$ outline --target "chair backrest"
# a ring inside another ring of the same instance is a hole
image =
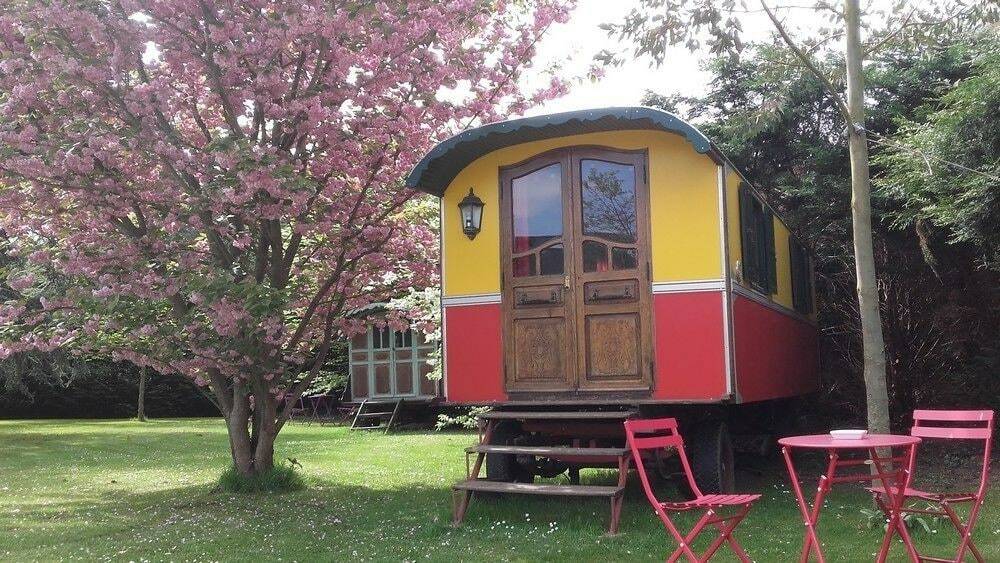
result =
[[[983,442],[983,461],[980,485],[980,494],[984,493],[988,483],[988,476],[994,428],[994,410],[914,410],[913,416],[915,425],[911,428],[911,435],[926,439],[955,440],[974,440]]]
[[[676,420],[672,418],[628,420],[624,423],[628,445],[631,451],[635,466],[646,495],[652,505],[659,510],[660,501],[656,496],[650,484],[643,458],[643,453],[665,449],[675,449],[679,457],[689,485],[695,495],[702,496],[693,476]]]

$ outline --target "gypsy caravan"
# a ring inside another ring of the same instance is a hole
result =
[[[585,457],[561,456],[557,447],[542,451],[539,446],[622,445],[621,420],[603,426],[596,422],[634,413],[677,416],[685,426],[699,483],[705,490],[725,490],[732,485],[731,432],[766,405],[817,389],[817,338],[810,257],[806,249],[756,191],[699,130],[670,113],[647,107],[621,107],[569,112],[496,123],[469,130],[436,145],[407,177],[408,186],[440,197],[443,325],[444,399],[451,405],[490,405],[508,420],[493,434],[494,443],[535,447],[484,450],[490,480],[530,481],[534,476],[588,465]],[[528,415],[541,412],[563,414],[557,418]]]

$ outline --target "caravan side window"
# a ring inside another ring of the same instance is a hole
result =
[[[793,239],[789,239],[789,249],[793,306],[797,312],[808,315],[813,312],[812,266],[811,259],[805,247]]]
[[[752,287],[768,295],[776,293],[777,285],[773,216],[771,212],[744,183],[739,189],[741,235],[742,253],[742,278]]]

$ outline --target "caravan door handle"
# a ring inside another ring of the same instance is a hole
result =
[[[570,289],[571,287],[570,282],[570,278],[568,275],[564,276],[564,288],[566,289]]]

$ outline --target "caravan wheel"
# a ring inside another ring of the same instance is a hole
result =
[[[487,454],[485,462],[487,479],[495,481],[531,483],[534,477],[524,466],[519,463],[515,454]],[[496,445],[514,445],[516,440],[521,434],[520,425],[514,421],[502,421],[494,428],[490,444]]]
[[[735,472],[733,448],[727,424],[721,421],[709,421],[696,426],[689,437],[685,436],[685,441],[695,481],[703,494],[733,493],[735,489]]]

